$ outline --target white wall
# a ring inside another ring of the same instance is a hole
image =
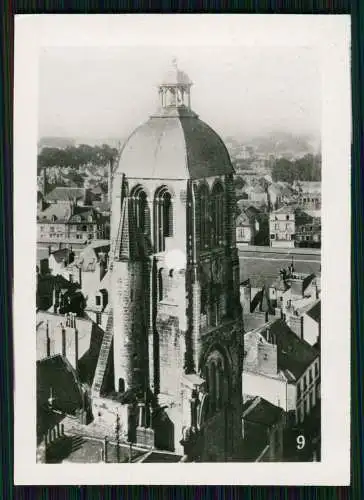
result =
[[[303,317],[303,324],[304,340],[310,344],[312,346],[317,342],[319,335],[319,324],[308,315],[306,313]]]
[[[288,384],[283,380],[276,379],[253,372],[243,371],[242,380],[243,400],[246,400],[245,396],[259,396],[265,399],[275,405],[282,408],[285,411],[295,410],[296,408],[295,387]]]

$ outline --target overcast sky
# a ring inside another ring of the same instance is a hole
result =
[[[321,76],[317,53],[312,48],[252,48],[227,46],[218,48],[195,47],[196,49],[176,47],[170,50],[164,47],[106,48],[49,48],[41,53],[39,71],[39,136],[49,135],[90,138],[116,137],[125,138],[134,128],[147,119],[157,107],[157,85],[170,66],[173,57],[177,58],[178,66],[187,73],[194,83],[191,94],[193,110],[222,136],[247,137],[268,133],[276,130],[318,136],[320,131],[321,111]]]

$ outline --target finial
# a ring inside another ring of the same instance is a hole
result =
[[[173,67],[177,70],[178,68],[177,62],[177,58],[175,57],[173,57],[172,62]]]

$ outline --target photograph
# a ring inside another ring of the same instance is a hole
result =
[[[325,139],[323,109],[325,100],[323,56],[315,45],[251,44],[212,44],[156,43],[83,44],[81,36],[78,44],[42,43],[37,52],[34,158],[33,225],[33,267],[32,310],[35,332],[28,329],[27,336],[34,340],[34,419],[31,423],[37,444],[33,448],[36,465],[92,465],[142,464],[225,463],[252,464],[283,463],[321,463],[324,429],[321,379],[335,368],[325,343],[335,332],[327,332],[320,313],[335,306],[327,300],[326,262],[331,257],[320,248],[328,240],[335,193],[325,197]],[[350,343],[350,332],[339,332]]]

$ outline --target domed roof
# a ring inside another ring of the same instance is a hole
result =
[[[181,116],[153,116],[145,123],[135,130],[126,142],[122,150],[117,171],[133,178],[186,179],[193,179],[234,173],[228,152],[221,138],[205,123],[194,116]]]

